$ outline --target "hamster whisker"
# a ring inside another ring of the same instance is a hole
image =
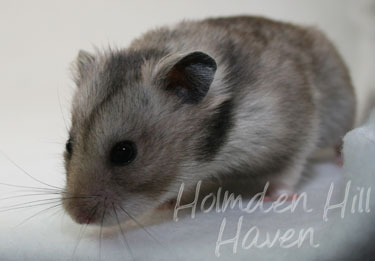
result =
[[[127,240],[124,232],[120,224],[120,223],[116,209],[113,203],[112,202],[112,206],[116,219],[121,235],[124,241],[123,242],[124,246],[126,247],[130,254],[132,258],[132,260],[135,260],[129,244]]]
[[[20,203],[15,204],[10,206],[4,207],[0,207],[0,209],[5,208],[15,207],[24,205],[36,203],[48,201],[55,200],[61,200],[61,198],[60,197],[56,197],[54,198],[42,199],[36,200]]]
[[[32,192],[37,193],[53,193],[64,194],[62,193],[66,194],[68,192],[63,191],[48,189],[44,189],[46,190],[42,189],[38,190],[30,189],[23,189],[21,190],[15,190],[10,192],[15,193],[19,193],[23,192],[30,193]]]
[[[10,206],[2,207],[0,207],[0,212],[4,212],[5,209],[6,211],[15,209],[32,207],[34,206],[38,206],[46,204],[49,204],[61,201],[61,200],[65,200],[79,198],[90,198],[88,197],[68,197],[60,198],[62,197],[58,197],[56,198],[52,198],[36,200],[31,201],[22,203],[15,204]],[[39,202],[44,202],[42,203]]]
[[[39,211],[31,216],[30,216],[24,220],[20,223],[15,226],[15,228],[20,226],[33,218],[43,213],[62,205],[60,202],[59,204],[53,205],[55,206],[48,207],[44,209]]]
[[[53,217],[59,213],[63,214],[64,213],[64,209],[63,208],[59,208],[59,209],[51,214],[50,217]],[[61,219],[63,216],[64,215],[61,215]]]
[[[93,195],[91,196],[73,196],[61,198],[62,200],[71,199],[75,199],[90,198],[95,198],[100,196]]]
[[[25,194],[21,195],[13,196],[8,197],[0,198],[0,202],[1,201],[17,198],[25,197],[42,196],[56,195],[60,195],[59,191],[54,193],[41,193]]]
[[[70,259],[73,260],[77,249],[84,236],[86,230],[89,224],[91,219],[96,213],[98,209],[100,202],[98,202],[93,208],[92,212],[90,214],[89,218],[86,223],[82,226],[79,232],[77,242],[73,250],[73,251],[72,255]]]
[[[26,205],[17,207],[13,207],[6,209],[2,209],[1,208],[0,213],[2,212],[5,212],[14,210],[30,208],[40,206],[48,205],[56,203],[60,201],[60,199],[57,199],[57,200],[49,202],[40,203],[31,205]]]
[[[103,203],[104,208],[105,206],[103,213],[100,226],[99,239],[99,260],[101,260],[101,254],[102,248],[101,250],[102,244],[102,239],[103,225],[106,212],[107,208],[105,204],[105,203],[107,199],[107,197],[105,197]]]
[[[35,190],[53,191],[63,191],[63,189],[55,189],[47,188],[37,187],[27,186],[17,185],[5,183],[0,182],[0,185],[11,187],[22,188],[30,189]]]
[[[81,228],[79,232],[77,242],[74,247],[73,252],[70,259],[73,260],[74,260],[74,257],[77,249],[84,235],[89,223],[89,220],[87,223],[82,226],[81,227]]]
[[[30,174],[24,169],[20,166],[13,160],[4,153],[5,152],[0,151],[1,154],[17,168],[23,173],[35,181],[39,182],[39,183],[55,189],[62,190],[64,189],[56,186],[51,185],[40,180],[34,177]]]
[[[139,227],[146,233],[155,241],[162,246],[166,248],[168,247],[166,246],[161,242],[153,235],[152,234],[149,230],[148,231],[144,225],[143,225],[133,216],[121,206],[119,205],[118,207],[131,219],[136,223],[138,227]]]

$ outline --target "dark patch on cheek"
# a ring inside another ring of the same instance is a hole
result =
[[[207,161],[212,160],[217,153],[227,140],[230,131],[233,127],[234,123],[233,117],[233,113],[234,107],[233,100],[230,99],[222,103],[216,110],[215,114],[208,120],[207,127],[207,131],[205,137],[198,143],[197,154],[197,159],[201,161]]]

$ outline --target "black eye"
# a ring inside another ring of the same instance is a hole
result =
[[[123,166],[131,163],[136,157],[137,152],[136,151],[136,147],[134,143],[130,141],[121,141],[114,145],[110,153],[110,160],[112,164],[119,166]]]
[[[73,146],[72,139],[69,139],[66,143],[66,150],[68,153],[70,157],[72,154]]]

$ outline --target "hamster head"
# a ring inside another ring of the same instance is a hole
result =
[[[66,174],[65,198],[63,202],[64,208],[75,221],[79,223],[112,225],[141,214],[159,205],[169,197],[176,196],[181,182],[190,178],[185,175],[198,161],[207,161],[207,157],[217,151],[217,146],[209,143],[214,130],[220,136],[220,126],[207,127],[208,120],[216,117],[218,108],[222,108],[224,103],[212,95],[209,90],[215,83],[214,78],[217,67],[214,59],[202,52],[195,52],[184,54],[171,54],[158,50],[126,50],[92,55],[83,51],[79,53],[76,64],[76,92],[73,99],[72,110],[72,125],[64,154]]]

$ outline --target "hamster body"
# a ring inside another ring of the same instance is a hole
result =
[[[156,207],[171,198],[175,197],[182,182],[186,189],[193,188],[198,181],[213,177],[226,176],[235,180],[239,174],[264,182],[269,181],[273,192],[292,191],[298,182],[307,160],[315,151],[337,145],[345,133],[353,127],[355,109],[355,97],[348,71],[333,45],[317,29],[278,22],[263,18],[242,16],[181,22],[173,27],[165,27],[148,32],[132,42],[128,48],[123,50],[110,50],[93,55],[83,51],[78,56],[76,77],[77,89],[73,100],[72,113],[72,125],[65,155],[66,178],[66,192],[76,198],[64,200],[64,207],[74,220],[80,223],[114,224],[117,218],[124,220],[130,219],[121,209],[135,216]]]

